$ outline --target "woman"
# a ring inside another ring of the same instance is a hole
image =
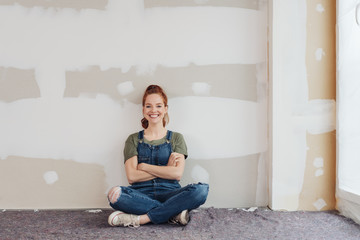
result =
[[[176,223],[182,225],[186,225],[189,220],[188,210],[197,208],[205,202],[208,194],[208,185],[201,183],[188,185],[182,188],[179,183],[184,171],[187,154],[187,150],[185,142],[181,134],[167,130],[165,127],[169,120],[167,112],[168,108],[166,95],[162,88],[156,85],[150,85],[145,91],[142,102],[144,118],[141,121],[144,130],[129,136],[125,144],[124,154],[126,175],[131,186],[127,187],[118,186],[111,189],[108,194],[108,199],[111,207],[117,210],[109,216],[108,223],[112,226],[128,226],[137,227],[151,222],[157,224],[168,222]]]

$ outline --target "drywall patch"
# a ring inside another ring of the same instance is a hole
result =
[[[315,176],[318,177],[323,175],[324,174],[324,170],[321,168],[322,169],[317,169],[315,173]]]
[[[323,56],[325,56],[325,53],[323,49],[321,48],[317,48],[315,52],[315,57],[317,61],[321,61]]]
[[[313,164],[316,168],[320,168],[324,166],[324,159],[322,157],[318,157],[314,159],[314,163]]]
[[[45,179],[46,184],[51,185],[58,181],[59,178],[57,173],[54,171],[48,171],[43,174],[44,181]]]
[[[324,165],[324,159],[320,157],[318,157],[314,159],[314,163],[313,164],[316,169],[315,176],[318,177],[323,175],[324,173],[323,167]]]
[[[0,67],[0,101],[9,102],[15,101],[20,99],[31,98],[36,98],[40,97],[40,91],[36,81],[35,76],[34,70],[25,70],[13,68]]]
[[[325,201],[323,201],[325,200],[321,198],[319,199],[315,202],[313,204],[315,208],[319,211],[325,207],[327,205]]]
[[[293,122],[297,123],[299,131],[301,128],[305,129],[312,134],[319,134],[332,131],[336,128],[336,102],[333,100],[329,100],[317,99],[315,100],[311,100],[304,104],[299,104],[295,106],[293,111],[296,120]]]
[[[129,94],[135,90],[132,82],[131,81],[128,81],[121,83],[117,85],[117,89],[121,96],[125,96]]]
[[[196,82],[192,83],[192,90],[195,95],[203,95],[208,96],[210,95],[211,87],[208,83],[200,82]]]
[[[202,167],[200,165],[196,165],[192,168],[191,173],[191,175],[194,182],[196,182],[209,183],[210,179],[209,173]]]
[[[324,6],[320,3],[319,2],[316,6],[316,11],[321,12],[319,13],[323,13],[325,10]]]

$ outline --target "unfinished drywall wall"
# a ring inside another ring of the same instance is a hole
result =
[[[151,83],[162,85],[168,93],[170,121],[168,128],[183,133],[188,146],[189,156],[183,184],[199,181],[210,182],[211,190],[206,206],[225,207],[267,206],[267,72],[266,65],[267,1],[193,1],[142,1],[138,0],[118,1],[61,1],[0,1],[0,65],[2,73],[0,84],[0,167],[4,174],[0,174],[1,189],[0,196],[0,208],[76,208],[107,207],[106,191],[114,185],[127,185],[123,167],[123,149],[125,140],[129,134],[140,130],[141,108],[141,96],[146,86]],[[25,192],[29,201],[24,202],[17,190],[20,185],[29,187]]]
[[[308,0],[289,1],[273,0],[272,5],[272,49],[271,54],[272,102],[271,137],[272,141],[271,190],[270,206],[274,209],[289,210],[326,210],[335,208],[335,151],[335,77],[335,23],[336,1]]]

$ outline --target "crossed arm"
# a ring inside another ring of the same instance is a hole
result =
[[[128,181],[131,184],[138,182],[146,181],[151,180],[155,178],[160,178],[172,180],[180,180],[183,174],[185,166],[185,158],[183,154],[173,152],[170,156],[167,166],[159,166],[142,163],[138,164],[138,159],[136,155],[128,159],[125,163],[125,169]]]

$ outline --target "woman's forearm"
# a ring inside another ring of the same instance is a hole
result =
[[[172,180],[178,180],[178,182],[181,178],[181,175],[179,170],[175,167],[165,166],[159,166],[147,164],[141,164],[142,169],[149,174],[157,177],[160,178]]]
[[[154,176],[165,179],[174,180],[180,180],[183,174],[185,165],[185,161],[183,157],[181,158],[177,158],[176,163],[166,166],[159,166],[147,164],[143,163],[138,165],[138,169],[146,172]]]
[[[138,182],[141,182],[151,180],[157,177],[145,171],[139,170],[134,170],[129,174],[127,176],[128,182],[131,184]]]
[[[125,169],[127,177],[129,184],[133,184],[133,183],[151,180],[157,177],[145,171],[138,169],[137,156],[134,156],[126,161],[125,164]]]

